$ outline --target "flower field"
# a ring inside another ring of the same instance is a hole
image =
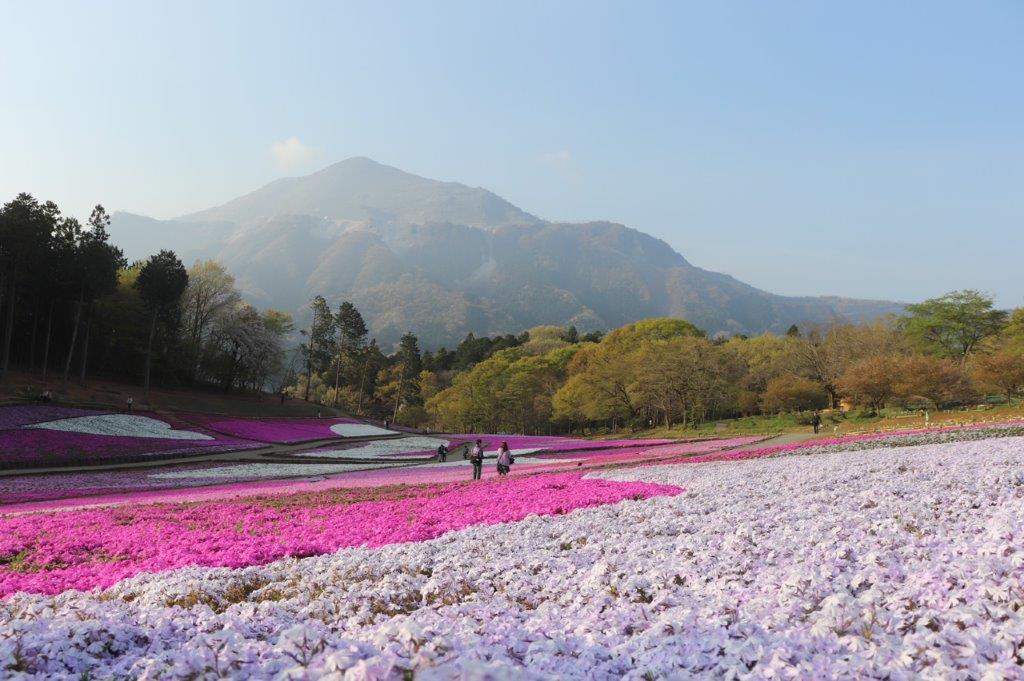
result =
[[[204,504],[148,505],[69,511],[42,516],[29,514],[0,518],[0,596],[21,590],[47,593],[106,586],[144,571],[160,571],[191,565],[239,567],[266,563],[287,556],[313,556],[352,546],[380,546],[392,543],[426,540],[467,526],[520,520],[530,514],[558,514],[593,505],[679,492],[675,487],[640,483],[619,484],[601,480],[582,480],[579,474],[558,474],[468,485],[464,483],[414,488],[387,488],[381,491],[340,491],[331,493]]]
[[[756,437],[668,443],[618,441],[596,450],[568,439],[506,439],[513,448],[541,447],[545,453],[520,458],[508,479],[496,478],[489,463],[482,482],[468,482],[468,462],[423,463],[402,454],[433,451],[435,437],[415,436],[335,447],[342,452],[387,443],[370,462],[309,460],[303,463],[211,462],[87,474],[0,477],[0,498],[19,493],[28,502],[64,477],[70,495],[93,485],[105,506],[70,508],[0,516],[0,676],[202,678],[215,676],[361,679],[416,677],[635,679],[689,676],[745,678],[1018,678],[1024,646],[1024,423],[869,434],[759,447]]]
[[[455,454],[444,464],[432,462],[437,444],[448,439],[414,437],[350,444],[327,449],[342,455],[310,458],[298,455],[321,451],[297,452],[291,457],[296,463],[193,463],[162,467],[86,472],[0,476],[0,513],[4,509],[21,511],[81,504],[125,503],[140,499],[179,501],[207,499],[225,495],[249,495],[405,484],[413,485],[458,482],[470,477],[469,463]],[[580,469],[692,455],[757,442],[758,436],[667,445],[623,446],[626,441],[615,442],[612,449],[582,449],[572,443],[568,452],[554,452],[518,458],[512,470],[512,476],[531,472]],[[489,462],[484,468],[484,478],[496,476],[494,465]],[[347,458],[344,453],[352,450],[360,450]],[[314,476],[327,479],[309,482]],[[422,463],[414,466],[398,466],[410,463]],[[548,446],[557,446],[549,437]],[[214,488],[197,492],[200,487]]]
[[[317,419],[309,418],[280,418],[276,419],[230,418],[198,414],[190,414],[183,417],[188,421],[212,431],[233,437],[275,444],[293,444],[324,439],[352,437],[377,437],[399,434],[395,431],[387,430],[346,417]]]
[[[335,490],[200,504],[158,504],[4,517],[2,582],[7,604],[0,611],[0,670],[39,676],[201,678],[213,675],[352,679],[418,677],[633,679],[693,676],[739,678],[1018,678],[1024,654],[1024,440],[1011,428],[892,436],[800,447],[796,456],[763,448],[751,459],[707,461],[697,452],[670,464],[620,467],[585,476],[567,471],[470,483]],[[106,591],[50,593],[110,583]]]
[[[0,469],[119,463],[259,448],[261,444],[230,437],[202,429],[168,416],[142,413],[122,414],[44,405],[0,407]]]

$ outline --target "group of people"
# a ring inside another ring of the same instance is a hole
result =
[[[472,480],[481,480],[484,457],[484,449],[482,439],[477,439],[474,445],[469,451],[468,458],[472,465],[473,471]],[[498,475],[502,477],[507,475],[515,461],[509,448],[507,442],[503,442],[499,448],[496,462]],[[437,449],[438,462],[445,462],[449,453],[447,445],[443,442]]]

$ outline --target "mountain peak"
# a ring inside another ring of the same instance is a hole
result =
[[[184,221],[226,221],[241,225],[256,224],[281,215],[308,215],[336,220],[363,221],[378,224],[421,224],[446,222],[490,230],[509,226],[541,223],[539,219],[521,210],[488,190],[470,187],[457,182],[443,182],[418,176],[368,158],[357,156],[335,163],[309,175],[278,179],[253,192],[222,205],[180,218]]]

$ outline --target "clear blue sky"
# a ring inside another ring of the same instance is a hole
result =
[[[1001,2],[508,2],[312,3],[296,2],[9,2],[0,5],[0,198],[28,190],[84,217],[93,203],[165,218],[217,204],[283,175],[301,174],[358,154],[422,175],[487,187],[534,214],[556,220],[612,219],[661,237],[699,266],[729,273],[754,285],[785,294],[833,294],[915,300],[965,286],[990,291],[1005,307],[1024,303],[1024,2]]]

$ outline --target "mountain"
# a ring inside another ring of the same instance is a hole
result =
[[[223,205],[164,222],[123,212],[114,214],[110,234],[130,258],[142,258],[162,248],[173,248],[187,263],[197,258],[218,258],[236,275],[240,288],[254,304],[293,311],[301,321],[307,301],[318,292],[334,304],[349,298],[363,313],[380,342],[391,343],[407,330],[417,332],[426,348],[453,344],[471,331],[479,335],[519,331],[538,324],[575,325],[582,330],[609,329],[647,316],[682,316],[712,335],[786,330],[791,324],[823,323],[838,318],[859,322],[904,309],[899,303],[831,297],[784,297],[761,291],[730,276],[697,268],[663,241],[622,225],[603,221],[575,224],[549,222],[531,215],[485,189],[422,178],[365,158],[352,158],[305,177],[280,179]]]

